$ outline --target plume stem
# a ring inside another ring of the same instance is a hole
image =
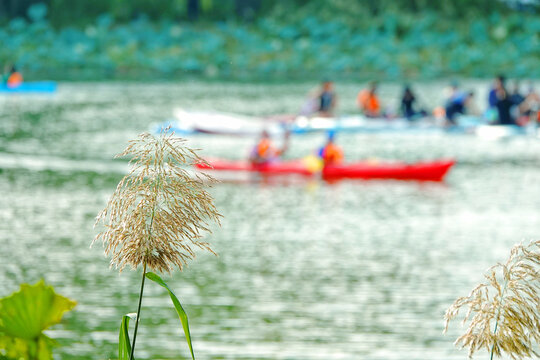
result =
[[[142,300],[145,280],[146,276],[147,263],[146,256],[143,265],[143,270],[139,300],[136,320],[133,339],[132,345],[131,349],[130,360],[134,360],[134,353],[136,338],[138,327],[140,315]],[[150,234],[151,232],[154,220],[157,200],[155,198],[154,202],[149,226]],[[155,190],[156,198],[158,191],[160,178],[158,176],[156,185],[155,186]],[[149,234],[149,239],[151,236]]]
[[[135,346],[138,327],[140,316],[141,307],[143,294],[145,280],[146,270],[146,261],[144,261],[143,268],[143,272],[141,286],[139,301],[135,326],[132,345],[131,349],[130,360],[134,360],[134,352]]]
[[[503,289],[501,293],[501,297],[499,306],[497,310],[496,322],[495,323],[493,334],[496,335],[496,334],[498,327],[500,316],[501,310],[503,306],[504,298],[505,293],[508,285],[509,279],[506,279],[505,282]],[[494,338],[494,341],[491,347],[490,354],[490,360],[493,360],[494,350],[496,340]]]

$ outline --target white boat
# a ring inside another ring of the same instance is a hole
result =
[[[488,125],[482,117],[464,116],[458,119],[458,124],[451,127],[444,126],[437,119],[426,117],[412,121],[405,118],[369,118],[362,115],[346,115],[338,117],[313,117],[299,116],[271,118],[253,117],[230,113],[199,111],[190,111],[178,108],[174,110],[174,119],[155,126],[154,133],[168,126],[179,135],[202,134],[209,134],[253,137],[258,135],[265,130],[272,136],[281,136],[287,132],[294,134],[302,134],[318,132],[340,132],[422,134],[471,134],[482,138],[493,139],[532,134],[531,129],[515,126]]]
[[[194,134],[213,134],[243,136],[254,136],[260,134],[264,129],[272,135],[281,135],[287,132],[298,134],[333,131],[338,132],[403,132],[408,131],[413,132],[442,131],[440,126],[428,118],[412,121],[402,118],[368,118],[362,115],[348,115],[337,117],[309,117],[303,116],[281,117],[276,122],[276,118],[269,118],[253,117],[229,113],[201,111],[190,111],[178,108],[174,110],[174,118],[159,125],[153,130],[157,132],[163,128],[170,126],[171,130],[183,135]]]

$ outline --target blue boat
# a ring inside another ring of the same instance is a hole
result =
[[[52,93],[56,92],[57,87],[57,83],[52,81],[41,81],[39,82],[24,82],[20,85],[15,87],[9,87],[4,84],[0,84],[0,93]]]

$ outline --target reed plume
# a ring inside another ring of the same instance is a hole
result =
[[[96,236],[93,243],[100,240],[105,247],[105,255],[111,255],[111,266],[115,266],[120,272],[128,265],[135,269],[142,264],[143,270],[133,341],[130,346],[128,330],[129,315],[124,316],[120,330],[119,359],[133,359],[146,277],[167,289],[182,323],[193,360],[194,356],[187,317],[178,299],[163,280],[157,275],[151,272],[147,272],[147,268],[163,272],[170,272],[176,267],[182,270],[188,261],[195,257],[194,246],[214,253],[207,242],[201,240],[203,233],[210,232],[209,223],[213,221],[218,223],[221,216],[215,207],[212,198],[205,188],[213,179],[205,174],[191,176],[182,166],[202,162],[195,152],[184,145],[185,140],[176,137],[165,128],[158,137],[143,132],[137,139],[130,141],[126,149],[116,157],[131,156],[130,164],[131,170],[120,182],[105,208],[97,217],[96,224],[103,223],[106,229]]]
[[[162,272],[171,272],[175,266],[182,270],[188,261],[195,257],[194,246],[214,253],[208,243],[200,240],[204,232],[209,232],[209,221],[219,222],[220,215],[214,206],[212,196],[205,190],[206,182],[212,178],[192,177],[181,167],[202,161],[194,151],[184,146],[184,140],[164,132],[158,138],[146,132],[130,142],[127,148],[115,157],[132,156],[130,172],[121,180],[106,207],[98,216],[96,224],[102,222],[105,226],[105,230],[98,234],[94,241],[103,241],[106,255],[111,255],[111,265],[122,271],[127,264],[134,269],[145,263],[149,268]]]
[[[539,294],[540,286],[540,241],[534,241],[526,246],[520,244],[513,247],[506,263],[499,263],[489,269],[485,275],[487,281],[476,286],[468,296],[458,298],[447,310],[445,316],[445,332],[447,331],[449,321],[456,318],[461,308],[468,308],[462,324],[470,323],[464,334],[457,338],[454,344],[469,347],[469,358],[478,350],[484,348],[489,352],[492,360],[494,355],[498,357],[504,352],[513,359],[520,359],[524,357],[539,356],[538,347],[540,340],[540,298]]]

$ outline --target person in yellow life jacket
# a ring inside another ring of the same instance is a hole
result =
[[[250,155],[250,161],[254,164],[263,164],[271,162],[276,160],[287,150],[288,133],[285,134],[285,143],[281,149],[276,148],[272,143],[270,136],[267,130],[264,130],[261,134],[261,136],[258,142],[253,149]]]
[[[368,89],[361,90],[357,97],[357,104],[361,111],[368,117],[381,117],[381,108],[380,103],[378,97],[376,93],[377,89],[377,82],[371,82]]]
[[[339,146],[334,143],[334,134],[329,134],[328,139],[324,147],[321,148],[319,152],[319,156],[322,160],[325,166],[327,165],[340,164],[343,160],[344,156],[343,151]]]
[[[15,66],[12,66],[10,71],[7,77],[6,84],[9,87],[16,87],[22,84],[23,80],[23,78],[21,74],[16,70]]]

